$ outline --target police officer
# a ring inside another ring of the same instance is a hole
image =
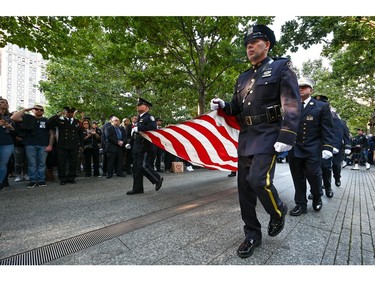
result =
[[[61,112],[51,117],[48,121],[51,128],[58,128],[57,140],[57,144],[56,146],[57,150],[58,170],[58,176],[61,185],[65,185],[67,183],[76,183],[75,179],[76,175],[76,171],[78,158],[79,149],[83,149],[83,136],[81,127],[78,119],[74,118],[75,108],[73,107],[64,107],[64,111]]]
[[[133,127],[131,134],[134,139],[133,144],[133,186],[132,190],[127,192],[126,195],[131,195],[144,193],[143,179],[143,175],[153,184],[155,184],[155,190],[157,191],[162,187],[163,178],[153,169],[154,153],[154,148],[152,143],[148,141],[138,133],[151,130],[156,130],[157,128],[155,117],[150,114],[149,111],[152,106],[150,102],[142,98],[139,98],[137,106],[137,110],[138,114],[136,126]]]
[[[331,108],[333,118],[334,128],[334,146],[332,164],[332,170],[335,181],[336,188],[337,187],[341,186],[341,164],[344,159],[344,155],[349,155],[351,152],[351,146],[349,129],[347,126],[345,121],[341,119],[339,115],[334,108]]]
[[[313,196],[313,210],[320,211],[322,207],[322,202],[321,198],[322,192],[322,181],[321,158],[328,159],[333,156],[333,123],[331,111],[328,103],[320,101],[311,97],[313,91],[314,83],[312,79],[303,76],[298,82],[300,90],[301,99],[303,103],[303,107],[300,120],[300,123],[297,135],[296,143],[289,152],[288,156],[290,169],[294,183],[295,193],[294,199],[296,206],[290,212],[290,216],[299,216],[307,212],[307,206],[306,189],[307,189],[306,178],[311,187],[311,192]]]
[[[299,120],[301,107],[296,74],[292,69],[292,63],[287,59],[282,58],[272,59],[268,56],[268,52],[276,43],[274,32],[266,26],[257,24],[250,27],[244,38],[247,56],[253,67],[238,76],[235,86],[235,90],[231,102],[225,102],[218,98],[211,99],[211,110],[222,108],[227,114],[237,116],[240,121],[240,130],[238,144],[238,188],[241,213],[244,224],[245,240],[238,248],[237,255],[242,258],[250,257],[256,247],[261,245],[262,239],[261,225],[257,217],[256,210],[257,199],[259,199],[266,211],[270,216],[270,221],[268,227],[268,235],[273,237],[277,235],[283,230],[287,211],[287,206],[281,200],[273,183],[277,153],[290,150],[295,141]]]

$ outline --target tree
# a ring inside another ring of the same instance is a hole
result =
[[[317,84],[327,84],[321,89],[317,88],[317,90],[328,91],[330,98],[332,104],[338,107],[340,114],[346,118],[352,130],[356,127],[365,127],[371,115],[371,110],[375,101],[375,90],[374,85],[375,71],[374,48],[372,47],[375,43],[375,17],[360,17],[352,16],[348,17],[299,17],[295,20],[290,21],[285,24],[282,29],[283,35],[281,39],[281,45],[295,53],[300,46],[307,50],[312,44],[323,43],[324,45],[322,54],[332,60],[332,70],[321,75],[315,75]]]

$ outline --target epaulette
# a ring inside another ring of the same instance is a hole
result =
[[[276,58],[271,58],[276,61],[277,60],[292,60],[290,58],[284,57],[274,57]]]

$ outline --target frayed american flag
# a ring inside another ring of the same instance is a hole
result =
[[[160,148],[170,153],[190,162],[195,165],[211,169],[226,171],[236,171],[238,159],[237,153],[238,137],[240,127],[234,116],[228,116],[221,110],[216,110],[209,113],[179,124],[153,131],[141,132],[142,136]]]

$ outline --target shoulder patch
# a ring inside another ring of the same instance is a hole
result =
[[[150,117],[151,121],[155,121],[155,120],[154,116],[151,115]]]
[[[294,67],[292,61],[289,60],[287,63],[288,68],[294,73],[296,74],[295,68]]]

